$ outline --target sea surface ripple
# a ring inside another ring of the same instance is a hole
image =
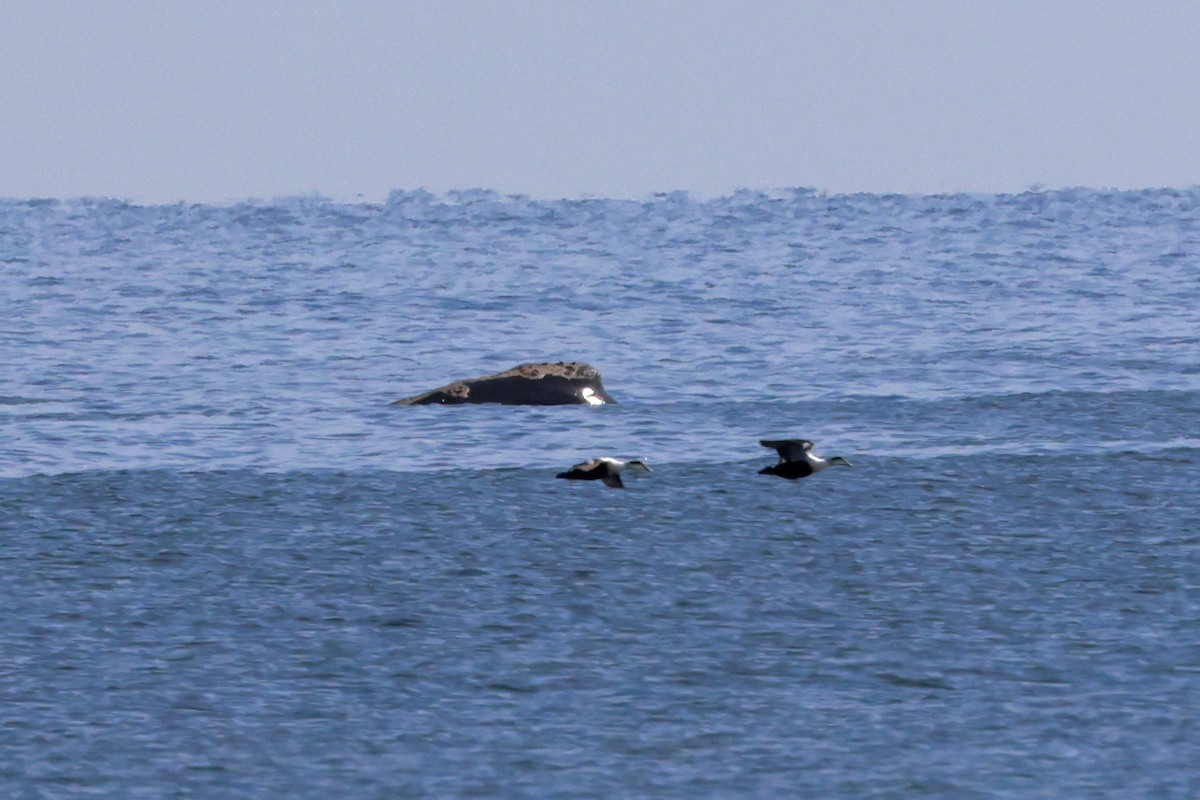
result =
[[[799,189],[702,198],[676,191],[640,200],[540,200],[485,191],[395,191],[385,203],[346,203],[315,196],[215,205],[142,206],[109,199],[0,201],[0,797],[681,797],[1192,798],[1200,796],[1200,502],[1200,190],[1036,190],[1014,195],[831,195]],[[390,401],[458,379],[542,359],[591,362],[619,404],[601,407],[392,407]],[[794,483],[755,474],[776,458],[758,439],[803,436],[855,464]],[[596,454],[646,458],[655,470],[620,491],[552,479],[556,471]]]

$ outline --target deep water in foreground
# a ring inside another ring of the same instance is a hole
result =
[[[397,193],[384,205],[343,205],[313,197],[234,206],[139,207],[110,201],[0,201],[0,738],[0,796],[17,798],[136,797],[1195,797],[1200,794],[1200,503],[1200,194],[1190,191],[1111,193],[1078,190],[1007,196],[825,196],[803,191],[698,200],[677,193],[639,203]],[[620,405],[596,408],[389,408],[392,399],[527,360],[588,360]],[[792,482],[755,474],[776,458],[757,439],[804,436],[855,465]],[[576,460],[601,455],[648,458],[654,469],[619,491],[552,478]]]

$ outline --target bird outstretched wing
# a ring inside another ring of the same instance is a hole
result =
[[[801,439],[790,439],[786,440],[760,440],[761,446],[772,448],[776,450],[782,462],[806,460],[806,454],[811,451],[814,445],[812,441]]]
[[[624,488],[624,485],[620,475],[614,472],[602,478],[601,481],[607,486],[611,488]]]

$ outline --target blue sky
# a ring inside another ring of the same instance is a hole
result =
[[[488,188],[538,197],[638,197],[679,188],[711,196],[741,188],[811,187],[834,192],[1018,191],[1033,185],[1138,188],[1200,184],[1200,59],[1195,55],[1200,4],[1180,2],[758,2],[308,2],[6,1],[0,4],[0,197],[109,196],[144,202],[223,201],[315,192],[338,198],[382,199],[392,189]]]

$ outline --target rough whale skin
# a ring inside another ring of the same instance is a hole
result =
[[[603,388],[599,371],[586,363],[576,362],[523,364],[492,375],[458,380],[439,388],[414,396],[394,401],[391,405],[417,405],[440,404],[450,405],[491,403],[513,405],[528,405],[609,404],[617,402]]]

